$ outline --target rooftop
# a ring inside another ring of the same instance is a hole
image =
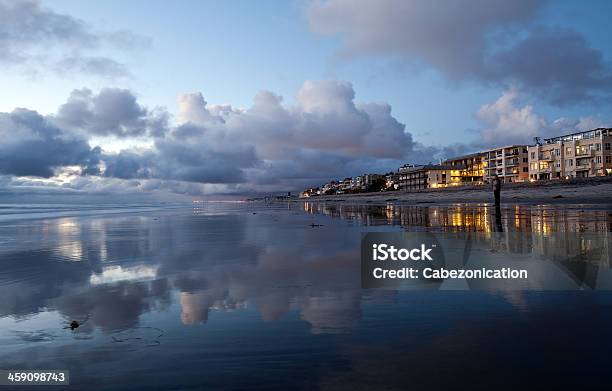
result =
[[[487,149],[483,151],[483,153],[500,150],[504,149],[515,148],[521,148],[526,147],[529,145],[527,144],[518,144],[516,145],[510,145],[493,148]]]
[[[610,135],[612,135],[612,128],[595,128],[597,129],[586,130],[588,131],[577,132],[555,137],[543,139],[544,143],[555,143],[559,141],[567,141],[585,139],[591,138],[595,137],[596,133],[605,131]]]
[[[455,170],[458,168],[456,167],[445,165],[437,165],[429,164],[427,165],[419,165],[407,167],[401,167],[406,171],[413,171],[432,170]]]
[[[456,157],[452,157],[445,160],[445,162],[460,160],[463,160],[475,157],[478,157],[482,155],[484,153],[482,152],[477,152],[475,153],[469,154]]]

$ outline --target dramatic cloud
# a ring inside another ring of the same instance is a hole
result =
[[[586,99],[609,99],[612,85],[612,69],[609,63],[605,61],[601,52],[590,47],[589,43],[577,32],[565,29],[538,28],[534,30],[524,39],[517,42],[513,47],[491,56],[489,67],[491,79],[511,80],[519,83],[522,87],[537,90],[538,94],[555,104],[560,105]]]
[[[130,90],[111,88],[104,88],[97,95],[87,89],[76,90],[72,92],[66,103],[61,106],[55,119],[59,126],[90,135],[104,136],[131,137],[145,136],[160,137],[164,135],[168,127],[168,113],[160,109],[151,111],[139,104],[135,95]]]
[[[493,103],[484,105],[475,113],[475,118],[481,123],[482,127],[479,132],[479,142],[485,145],[491,145],[503,143],[510,144],[514,143],[523,144],[533,142],[533,137],[550,137],[562,134],[587,130],[606,126],[606,122],[600,119],[592,117],[584,117],[579,119],[559,118],[553,121],[549,121],[543,116],[537,113],[532,105],[527,104],[520,106],[521,95],[515,87],[506,91]]]
[[[122,178],[159,179],[206,183],[239,184],[232,191],[238,192],[283,189],[292,190],[320,181],[377,170],[392,170],[409,157],[422,160],[424,155],[402,124],[392,117],[389,104],[356,104],[354,91],[350,83],[334,81],[308,82],[297,93],[295,105],[284,107],[281,97],[267,91],[260,92],[255,98],[252,106],[247,109],[236,109],[229,105],[209,105],[199,93],[182,95],[179,100],[178,126],[168,133],[165,138],[156,140],[154,151],[127,151],[105,157],[106,167],[105,175]]]
[[[291,106],[283,105],[281,97],[266,91],[258,93],[251,108],[239,110],[227,105],[222,106],[208,105],[200,94],[189,94],[180,98],[179,126],[168,139],[158,142],[159,150],[166,143],[180,140],[183,149],[188,145],[197,146],[197,153],[202,154],[203,146],[207,145],[222,156],[228,156],[235,162],[241,162],[232,156],[251,147],[259,161],[248,159],[240,166],[247,175],[249,184],[266,185],[294,189],[304,184],[349,174],[353,175],[381,168],[390,170],[406,159],[423,160],[426,156],[402,124],[392,117],[390,105],[373,103],[355,104],[355,93],[350,83],[335,81],[306,81],[296,96],[296,103]],[[183,150],[182,155],[189,156],[188,150]]]
[[[180,120],[186,123],[202,127],[214,142],[225,142],[226,137],[236,137],[237,141],[246,142],[256,146],[258,155],[265,159],[294,158],[296,149],[334,152],[335,156],[356,157],[402,158],[411,149],[413,142],[410,134],[404,131],[404,126],[391,116],[391,107],[386,104],[356,104],[354,100],[355,94],[350,82],[326,81],[315,82],[307,81],[297,94],[296,105],[289,107],[282,106],[282,98],[266,91],[260,93],[255,97],[253,106],[246,110],[234,110],[230,107],[208,106],[201,97],[188,96],[182,98]]]
[[[503,92],[501,96],[495,101],[481,106],[474,115],[480,126],[474,130],[477,136],[475,142],[451,145],[441,149],[439,153],[442,157],[455,156],[497,146],[516,144],[528,144],[533,143],[535,137],[550,137],[593,129],[599,127],[610,127],[611,123],[595,117],[585,117],[574,119],[562,117],[551,121],[536,111],[532,104],[521,104],[521,94],[519,89],[513,87]]]
[[[35,176],[48,178],[55,174],[55,169],[64,166],[81,166],[86,172],[96,173],[101,150],[97,148],[90,148],[87,140],[68,133],[50,124],[48,120],[34,111],[22,109],[17,109],[10,113],[0,113],[0,174],[8,174],[18,176]]]
[[[565,118],[549,121],[528,104],[522,104],[519,87],[507,89],[495,102],[481,106],[474,115],[480,126],[474,130],[477,141],[443,147],[424,146],[415,142],[402,124],[392,116],[391,107],[384,103],[355,103],[355,92],[350,83],[338,81],[307,81],[297,93],[293,105],[284,104],[280,96],[264,90],[256,95],[250,108],[238,109],[228,105],[209,105],[199,92],[179,96],[179,111],[176,124],[170,125],[168,112],[160,109],[151,110],[143,106],[129,90],[106,88],[96,93],[86,89],[74,91],[56,114],[45,117],[33,111],[18,109],[10,113],[0,113],[0,176],[0,186],[5,194],[33,194],[65,192],[79,194],[164,194],[171,193],[197,196],[215,193],[238,195],[298,190],[330,180],[367,173],[389,172],[406,163],[424,163],[501,144],[530,143],[535,136],[544,137],[606,125],[597,118],[589,117],[576,120]],[[107,140],[126,142],[122,150],[103,148]],[[143,144],[133,144],[134,140],[144,140]]]
[[[330,0],[313,2],[307,10],[311,28],[321,34],[341,36],[346,56],[370,55],[383,56],[431,66],[451,80],[476,80],[486,84],[519,85],[557,105],[586,100],[609,98],[612,84],[612,70],[600,51],[592,48],[579,32],[567,29],[537,27],[537,16],[545,2],[529,0],[511,1],[499,0],[487,1],[479,0],[434,2],[425,0],[399,0],[365,1]]]
[[[532,142],[533,137],[542,135],[542,131],[548,127],[547,121],[542,117],[534,112],[533,106],[529,105],[518,107],[516,105],[519,94],[516,89],[511,89],[502,93],[502,96],[492,103],[483,105],[475,114],[475,118],[481,123],[483,127],[480,132],[479,142],[485,145],[500,144],[523,143]]]
[[[236,109],[229,105],[209,105],[200,93],[186,94],[179,97],[178,125],[166,131],[164,137],[155,137],[153,148],[125,150],[115,154],[106,153],[102,158],[105,168],[102,175],[112,178],[175,181],[209,184],[227,184],[226,191],[238,193],[284,189],[293,190],[322,180],[367,172],[391,170],[407,158],[423,160],[426,153],[414,142],[401,123],[391,116],[391,107],[386,104],[358,104],[354,102],[355,93],[350,83],[334,81],[306,82],[297,94],[295,106],[283,106],[281,97],[266,91],[258,93],[249,109]],[[128,91],[103,91],[96,97],[90,92],[76,91],[58,113],[56,122],[66,124],[75,131],[83,130],[90,134],[141,135],[151,114],[139,106]],[[111,119],[93,113],[106,111],[95,109],[97,97],[108,95],[123,103],[111,110],[114,114]],[[148,131],[149,135],[160,135],[164,133]],[[122,111],[124,121],[116,121]],[[158,129],[166,128],[164,123]]]
[[[126,68],[114,59],[99,55],[96,51],[105,47],[134,50],[150,45],[149,39],[138,36],[128,31],[118,31],[107,33],[94,32],[85,22],[67,15],[57,13],[43,6],[36,0],[0,0],[0,63],[9,64],[24,64],[37,70],[39,64],[44,64],[62,73],[80,71],[107,77],[120,77],[129,75]]]
[[[54,177],[50,187],[80,192],[123,190],[130,192],[165,191],[194,195],[215,192],[238,194],[284,190],[295,190],[330,179],[370,172],[387,172],[406,162],[430,160],[432,149],[419,146],[392,115],[390,105],[383,103],[355,103],[355,92],[350,83],[338,81],[307,81],[298,92],[294,104],[284,105],[281,97],[265,90],[257,94],[252,105],[246,109],[237,109],[229,105],[209,105],[199,93],[182,95],[179,99],[178,124],[170,126],[167,112],[145,108],[129,90],[107,88],[95,93],[87,89],[75,90],[54,116],[44,117],[34,112],[22,111],[2,114],[3,122],[0,130],[5,137],[0,142],[1,174],[18,176]],[[104,150],[104,143],[109,137],[113,140],[145,140],[147,146],[127,147],[118,152]],[[33,190],[39,183],[28,178],[22,185]],[[101,141],[101,147],[91,148],[92,140]],[[18,187],[14,180],[9,186]]]

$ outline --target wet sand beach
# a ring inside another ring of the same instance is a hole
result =
[[[612,221],[610,209],[592,206],[503,205],[498,215],[490,206],[473,204],[419,205],[389,202],[381,205],[340,202],[189,204],[181,208],[126,209],[124,214],[106,206],[67,211],[68,207],[3,207],[10,219],[0,220],[0,367],[22,369],[70,369],[72,390],[188,390],[209,389],[250,390],[289,389],[293,390],[418,389],[454,388],[459,381],[473,389],[560,389],[565,386],[581,387],[587,375],[590,382],[603,384],[609,377],[609,363],[612,292],[598,289],[600,277],[610,269],[606,261],[586,262],[578,256],[570,263],[558,262],[561,257],[580,255],[585,248],[597,248],[608,259]],[[506,290],[473,285],[461,290],[397,290],[362,289],[360,277],[360,243],[363,233],[409,231],[473,233],[473,250],[530,263],[545,285],[552,273],[573,289],[568,291]],[[68,327],[74,319],[81,325],[75,329]],[[39,209],[40,217],[33,216],[32,209]]]

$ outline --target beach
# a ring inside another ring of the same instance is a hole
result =
[[[553,181],[528,183],[503,183],[501,199],[503,204],[592,204],[596,205],[607,204],[612,204],[612,177],[576,179],[570,181]],[[303,202],[338,202],[382,204],[389,202],[397,202],[413,204],[485,203],[493,203],[493,193],[491,187],[486,185],[478,186],[464,186],[436,189],[431,189],[414,192],[394,191],[318,196],[299,199]]]
[[[610,209],[600,207],[503,204],[498,218],[490,206],[467,203],[427,205],[388,202],[383,205],[332,201],[308,203],[200,203],[193,205],[130,207],[50,205],[29,206],[1,205],[8,219],[0,220],[0,345],[0,368],[70,370],[70,387],[75,390],[233,389],[250,390],[289,389],[353,390],[366,387],[373,389],[452,388],[458,380],[497,389],[559,389],[560,385],[579,384],[587,373],[592,382],[604,382],[609,376],[608,364],[600,359],[610,351],[612,293],[602,283],[610,280],[604,252],[584,263],[579,257],[587,242],[592,249],[609,249]],[[364,289],[361,282],[360,249],[364,232],[417,232],[472,235],[472,257],[462,269],[482,270],[481,253],[499,260],[499,267],[529,269],[529,279],[524,290],[502,289],[499,280],[467,279],[413,286],[411,290]],[[522,370],[527,366],[538,366],[538,375]],[[573,370],[559,372],[560,365],[570,365]],[[572,256],[573,262],[558,262]],[[449,376],[439,377],[440,368]]]

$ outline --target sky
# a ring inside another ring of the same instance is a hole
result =
[[[611,125],[612,46],[606,26],[612,13],[612,3],[601,1],[406,0],[248,1],[71,1],[0,0],[0,195],[40,196],[81,195],[151,195],[158,198],[232,197],[298,190],[334,179],[371,172],[389,172],[406,163],[425,163],[501,144],[530,143],[535,136],[543,137]]]

